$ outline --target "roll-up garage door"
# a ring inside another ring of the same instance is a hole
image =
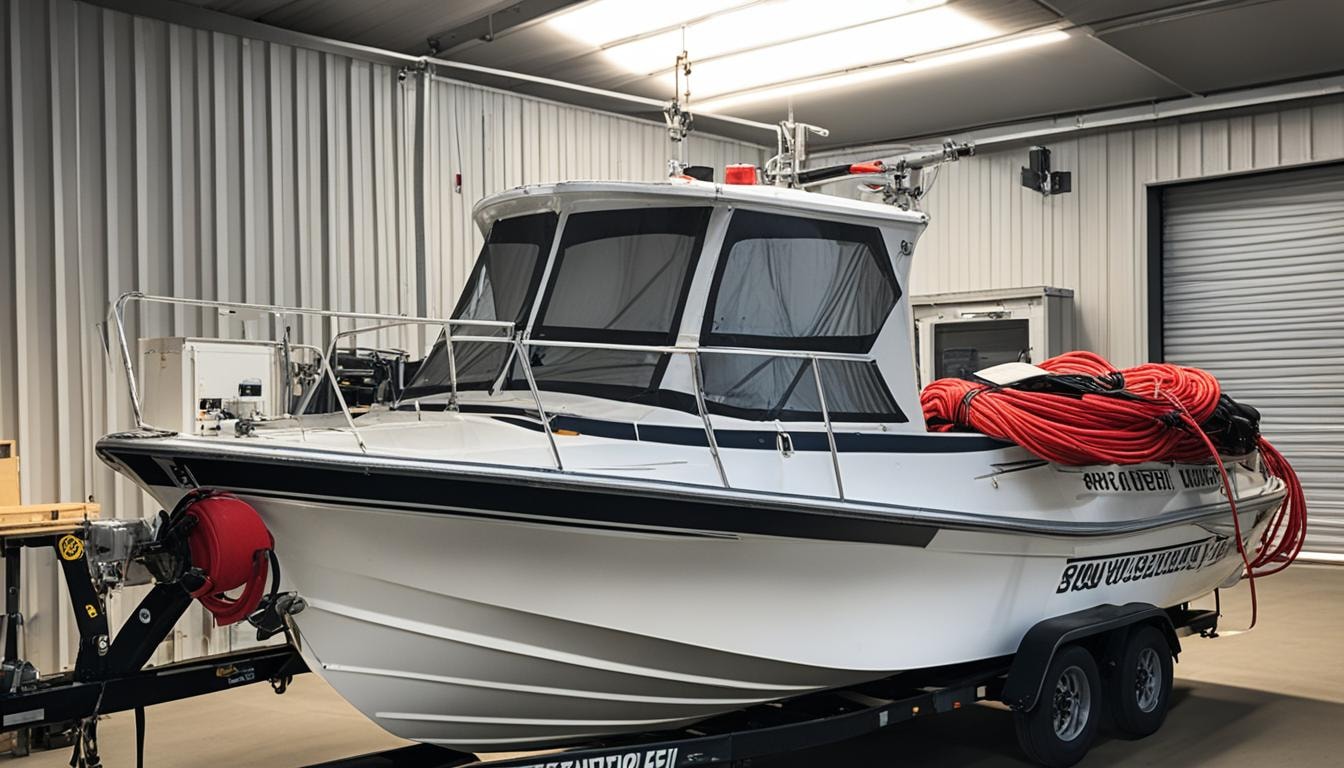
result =
[[[1167,361],[1205,368],[1219,377],[1227,394],[1260,410],[1262,431],[1288,457],[1302,478],[1310,512],[1306,552],[1344,555],[1344,167],[1334,166],[1171,187],[1163,193],[1162,254],[1164,356]]]

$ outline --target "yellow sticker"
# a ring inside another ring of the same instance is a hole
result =
[[[90,618],[96,618],[98,614],[96,607],[92,604],[86,604],[85,607],[86,612]]]
[[[58,548],[60,555],[64,560],[71,561],[82,558],[84,553],[84,543],[79,537],[68,534],[59,539]]]

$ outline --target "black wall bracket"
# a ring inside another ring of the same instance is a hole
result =
[[[1031,149],[1029,153],[1029,166],[1021,168],[1021,182],[1022,186],[1040,193],[1045,196],[1063,194],[1071,192],[1071,171],[1050,171],[1051,153],[1048,148],[1039,146]]]

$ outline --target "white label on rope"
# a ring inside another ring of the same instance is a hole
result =
[[[45,719],[45,711],[43,707],[36,709],[5,715],[0,724],[6,727],[32,722],[40,721]]]
[[[1010,362],[975,371],[976,377],[1000,386],[1005,386],[1040,377],[1049,375],[1048,371],[1028,363],[1018,362]]]

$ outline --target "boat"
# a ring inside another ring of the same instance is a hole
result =
[[[450,318],[356,315],[368,328],[417,323],[444,332],[398,399],[362,411],[243,420],[209,435],[157,431],[136,408],[138,430],[104,436],[96,453],[168,509],[197,487],[226,491],[255,507],[272,533],[284,581],[308,606],[290,619],[308,665],[364,714],[398,737],[472,751],[543,748],[678,727],[733,710],[916,670],[1012,655],[1028,630],[1043,619],[1106,604],[1180,606],[1234,581],[1286,492],[1252,455],[1225,457],[1235,519],[1219,472],[1207,463],[1064,466],[985,434],[930,430],[922,414],[913,356],[908,274],[927,215],[903,206],[826,196],[787,186],[674,178],[664,182],[569,182],[519,187],[482,200],[473,211],[485,245]],[[171,301],[132,293],[116,304],[116,320],[133,301]]]

